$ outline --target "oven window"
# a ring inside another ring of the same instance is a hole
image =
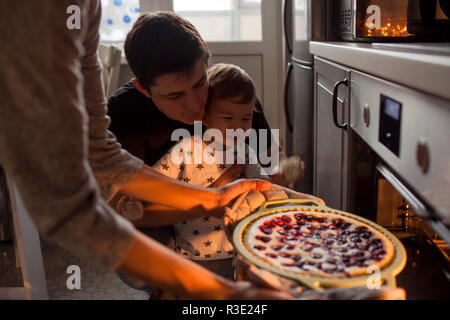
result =
[[[357,34],[363,37],[409,37],[413,35],[408,32],[408,1],[398,1],[364,0],[362,1],[357,1]]]

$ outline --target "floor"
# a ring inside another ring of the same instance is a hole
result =
[[[149,297],[147,293],[131,288],[124,283],[115,272],[100,265],[83,261],[64,250],[54,245],[44,241],[41,241],[48,293],[50,300],[148,300]],[[14,246],[4,244],[0,246],[0,287],[14,287],[23,285],[20,268],[16,268],[15,263]],[[67,279],[72,275],[67,273],[67,268],[71,265],[76,265],[80,267],[80,279],[81,289],[77,289],[69,290],[67,286]]]

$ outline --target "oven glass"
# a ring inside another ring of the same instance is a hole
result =
[[[376,206],[376,222],[392,232],[404,244],[407,254],[407,260],[405,268],[396,278],[398,287],[402,287],[406,292],[407,299],[450,299],[450,278],[448,277],[450,270],[449,246],[444,241],[440,239],[438,234],[431,229],[425,221],[415,214],[414,209],[397,191],[387,180],[380,176],[377,177]]]
[[[409,37],[414,36],[408,30],[408,1],[404,0],[397,1],[367,0],[357,1],[357,16],[356,29],[358,35],[364,37]]]

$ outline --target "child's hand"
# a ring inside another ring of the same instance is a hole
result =
[[[300,156],[294,156],[280,161],[280,166],[279,170],[276,174],[271,177],[271,181],[276,184],[283,186],[291,186],[295,182],[303,178],[305,169],[305,165]]]
[[[301,179],[304,175],[305,165],[304,163],[299,156],[293,156],[289,158],[281,161],[280,170],[281,174],[284,176],[285,180],[289,183],[295,182]]]
[[[144,208],[142,202],[138,200],[136,200],[131,197],[127,195],[123,195],[117,203],[116,206],[116,211],[130,221],[132,221],[140,219],[144,214]]]

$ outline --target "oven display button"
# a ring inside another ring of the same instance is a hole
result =
[[[365,127],[369,127],[370,123],[370,111],[369,104],[367,103],[365,103],[363,112],[363,116],[364,124],[367,126]]]
[[[417,145],[416,151],[417,159],[418,164],[422,172],[422,173],[426,174],[428,172],[429,166],[430,161],[429,150],[428,146],[424,139],[420,139]]]
[[[400,141],[402,110],[402,104],[399,102],[384,95],[381,95],[380,104],[380,116],[379,137],[379,141],[386,147],[391,151],[398,157],[400,156]]]

